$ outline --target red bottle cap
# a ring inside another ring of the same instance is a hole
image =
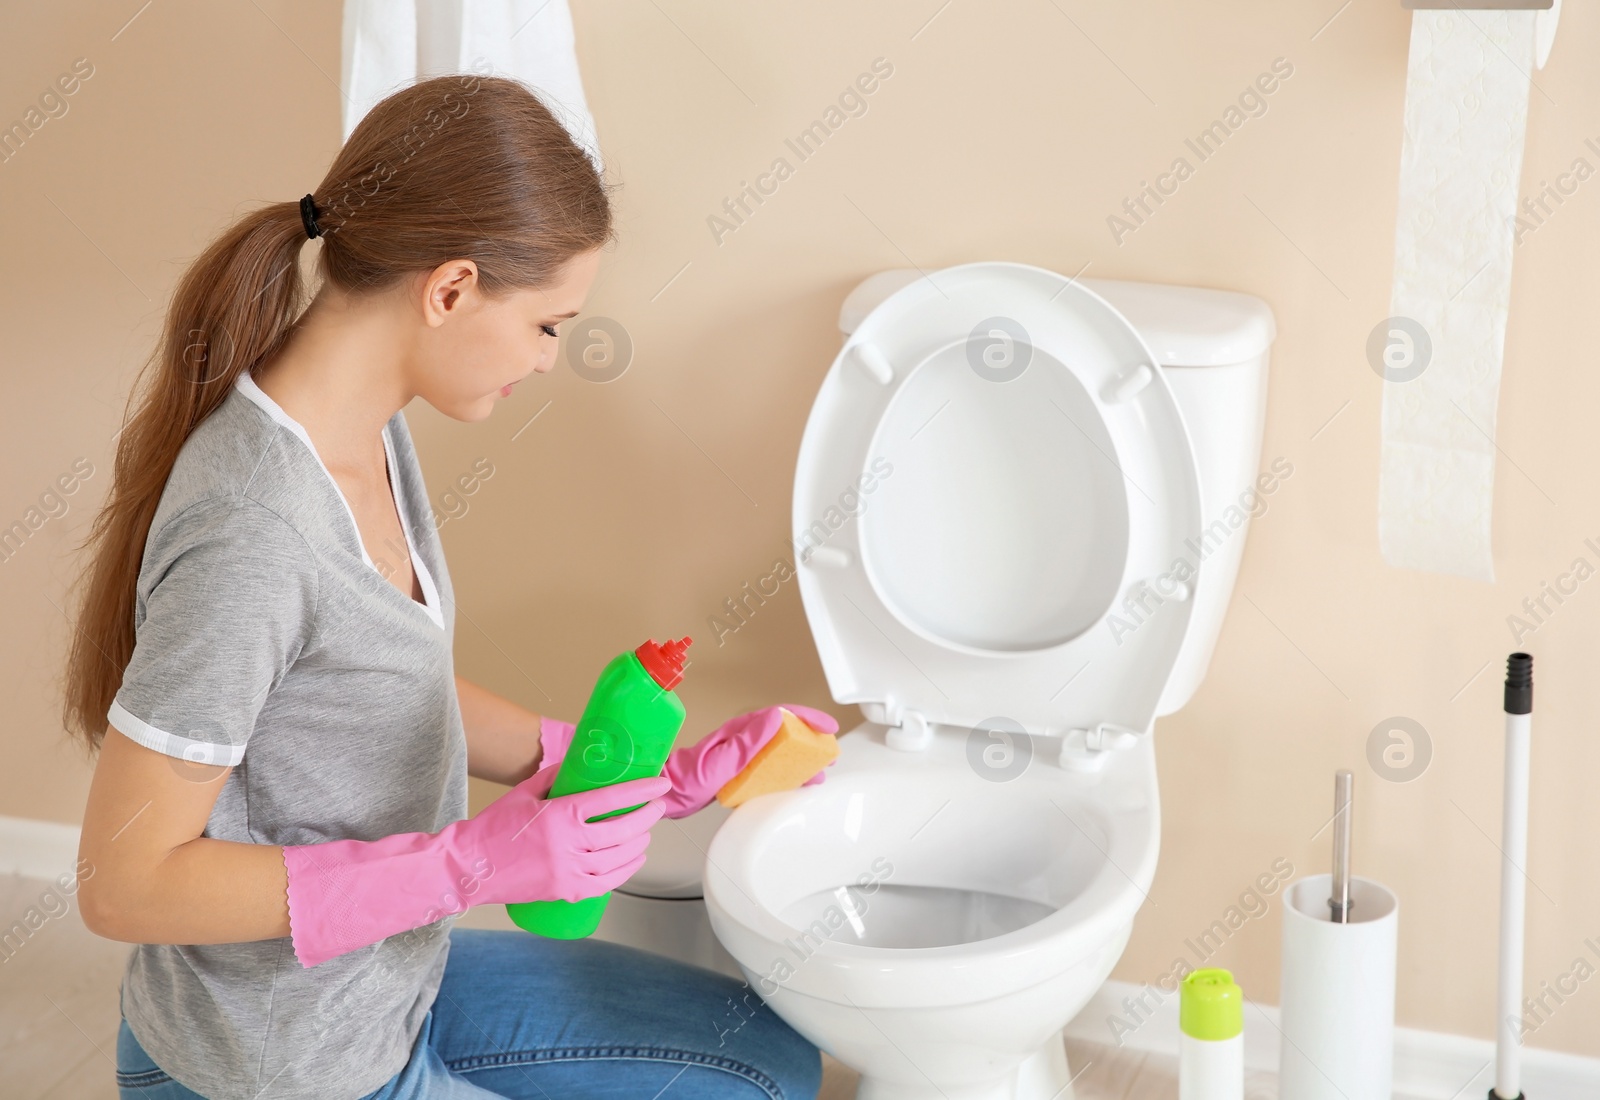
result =
[[[681,681],[685,664],[685,653],[692,640],[686,636],[676,641],[670,640],[659,645],[652,639],[642,644],[634,651],[643,666],[662,689],[670,690]]]

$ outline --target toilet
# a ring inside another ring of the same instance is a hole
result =
[[[1205,675],[1238,571],[1260,465],[1272,312],[1260,299],[1218,290],[1068,277],[1031,265],[984,261],[933,271],[886,271],[866,279],[844,300],[839,321],[846,338],[815,399],[798,454],[792,514],[796,581],[834,702],[858,705],[865,721],[840,730],[840,754],[825,783],[658,825],[646,866],[615,895],[600,934],[735,974],[796,1030],[861,1075],[859,1098],[1070,1099],[1072,1076],[1060,1032],[1111,973],[1153,879],[1161,835],[1153,721],[1184,706]]]

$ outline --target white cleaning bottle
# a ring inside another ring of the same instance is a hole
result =
[[[1211,968],[1192,971],[1182,982],[1180,994],[1180,1043],[1179,1100],[1243,1100],[1243,992],[1228,970]]]

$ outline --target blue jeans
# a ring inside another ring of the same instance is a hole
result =
[[[489,1100],[495,1096],[544,1100],[673,1100],[814,1100],[821,1078],[821,1055],[742,983],[722,975],[625,946],[597,940],[558,941],[519,932],[455,928],[440,990],[422,1025],[407,1065],[390,1082],[361,1100]],[[123,1100],[204,1100],[159,1069],[138,1044],[124,1020],[117,1041],[117,1080]]]

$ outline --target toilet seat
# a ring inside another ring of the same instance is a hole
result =
[[[868,719],[907,731],[897,747],[922,747],[931,723],[974,728],[1012,723],[1031,733],[1148,731],[1187,630],[1195,582],[1183,543],[1200,532],[1200,498],[1194,453],[1174,396],[1153,354],[1130,323],[1098,294],[1053,272],[1025,264],[985,262],[934,271],[887,296],[858,323],[820,386],[799,450],[792,518],[800,592],[834,700],[861,704]]]

